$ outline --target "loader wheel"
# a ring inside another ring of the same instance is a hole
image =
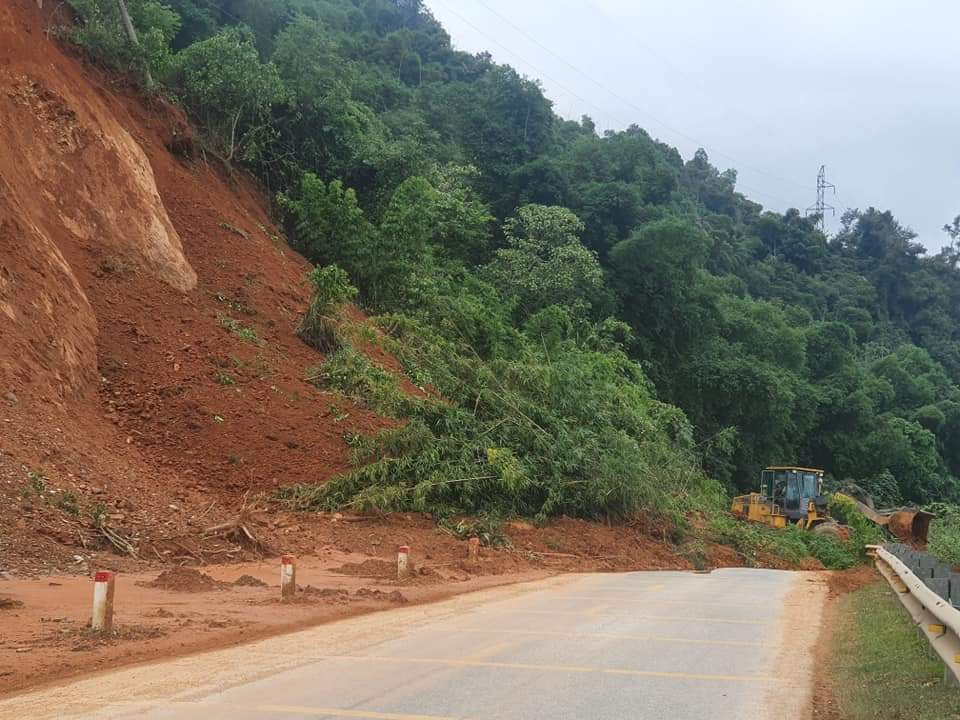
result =
[[[840,541],[846,541],[849,537],[849,530],[837,523],[833,522],[824,522],[814,527],[811,532],[818,535],[831,536]]]

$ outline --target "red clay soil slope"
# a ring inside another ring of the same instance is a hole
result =
[[[150,106],[116,79],[91,67],[73,50],[46,35],[51,9],[39,10],[33,0],[0,0],[0,569],[65,570],[90,539],[81,529],[83,517],[95,507],[122,536],[147,541],[156,536],[172,537],[234,515],[245,496],[289,483],[323,480],[348,467],[347,432],[373,433],[389,422],[304,382],[307,368],[323,360],[293,334],[308,299],[307,262],[288,247],[265,213],[262,195],[248,178],[208,164],[190,143],[191,129],[181,113],[157,101]],[[349,406],[348,418],[330,408]]]
[[[429,519],[415,515],[375,518],[285,512],[268,502],[276,486],[301,482],[321,482],[349,467],[348,433],[371,434],[392,424],[339,395],[320,391],[305,381],[307,370],[324,359],[297,338],[294,331],[308,301],[307,262],[289,248],[267,216],[263,194],[247,176],[206,161],[183,114],[159,100],[148,101],[117,78],[94,67],[75,49],[47,36],[54,8],[37,9],[35,0],[0,0],[0,599],[25,578],[88,573],[96,568],[146,572],[161,564],[222,565],[282,552],[326,557],[333,552],[391,561],[396,544],[412,543],[424,559],[459,568],[466,544],[438,530]],[[491,551],[484,572],[504,573],[690,566],[684,556],[642,524],[610,528],[561,518],[542,530],[516,523],[510,530],[515,549]],[[370,357],[398,374],[401,365],[378,348],[369,347]],[[713,564],[738,564],[718,550]],[[244,532],[229,526],[242,510]],[[354,307],[347,314],[352,323],[365,320]],[[401,387],[421,393],[403,376]]]
[[[513,548],[484,548],[478,563],[466,563],[466,542],[439,530],[430,518],[412,513],[378,517],[284,511],[269,502],[274,488],[284,484],[322,481],[349,467],[348,433],[371,434],[392,424],[339,395],[322,392],[305,381],[308,369],[324,360],[293,333],[308,301],[307,262],[289,248],[267,216],[263,195],[248,177],[206,161],[183,114],[158,100],[146,101],[120,80],[91,66],[76,50],[47,36],[52,16],[63,7],[36,8],[36,0],[0,0],[0,694],[101,666],[211,647],[408,600],[423,601],[496,583],[560,572],[691,567],[682,553],[644,524],[612,527],[560,518],[539,529],[518,521],[507,525]],[[107,638],[89,634],[89,579],[77,577],[97,569],[120,570],[117,630]],[[285,613],[276,612],[276,566],[277,551],[299,555],[301,591]],[[220,593],[208,612],[187,608],[177,596],[185,577]],[[417,575],[397,590],[395,547],[411,544]],[[399,374],[401,365],[378,348],[364,347],[374,360]],[[739,558],[712,547],[713,565],[738,564]],[[225,586],[243,574],[259,575],[253,586]],[[203,565],[213,581],[172,565]],[[349,309],[350,322],[364,322],[359,309]],[[402,388],[420,391],[401,375]]]

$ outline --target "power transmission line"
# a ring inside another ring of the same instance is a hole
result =
[[[246,24],[246,22],[240,18],[231,14],[222,8],[217,4],[209,0],[201,0],[203,3],[212,9],[242,24]]]
[[[581,76],[589,80],[603,90],[622,103],[645,115],[656,123],[674,134],[708,150],[713,155],[723,157],[735,163],[737,167],[755,172],[782,183],[792,184],[799,188],[807,186],[794,180],[786,179],[745,163],[732,156],[706,144],[676,128],[672,127],[632,101],[623,97],[586,72],[571,63],[564,57],[543,44],[535,37],[530,34],[481,0],[474,0],[475,4],[479,5],[521,34],[528,40],[566,65]]]
[[[826,181],[825,165],[821,165],[818,172],[817,179],[817,196],[816,203],[805,210],[808,216],[812,210],[818,217],[817,224],[821,232],[825,232],[825,214],[828,209],[835,217],[836,211],[834,206],[827,204],[825,200],[826,190],[831,189],[836,196],[836,186]]]
[[[733,162],[740,168],[752,171],[778,181],[801,186],[794,181],[785,179],[749,165],[728,154],[706,145],[695,138],[665,123],[632,101],[619,95],[589,74],[573,65],[563,57],[544,45],[520,27],[480,0],[473,1],[484,8],[536,45],[565,64],[577,73],[587,79],[625,105],[646,116],[673,134],[708,150],[712,155],[724,157]],[[448,11],[485,38],[532,69],[540,76],[547,79],[557,88],[584,104],[602,113],[604,109],[595,103],[583,97],[540,69],[528,60],[486,33],[469,20],[445,3],[438,3],[445,5]],[[763,197],[774,200],[785,209],[796,206],[795,202],[787,200],[767,190],[761,190],[745,185],[738,180],[737,186],[751,195]],[[240,23],[246,22],[211,0],[202,0],[207,6]]]
[[[538,75],[548,80],[561,90],[583,103],[603,113],[604,109],[595,103],[582,97],[565,86],[522,56],[485,32],[475,24],[447,4],[433,0],[433,4],[444,6],[449,13],[474,30],[477,34],[519,60],[534,71]],[[696,144],[699,147],[706,147],[694,138],[670,127],[633,102],[618,95],[588,74],[572,65],[560,56],[556,56],[567,65],[626,105],[650,118],[674,134]],[[798,205],[795,201],[785,199],[767,190],[761,190],[744,185],[738,181],[738,187],[754,196],[767,197],[786,209]],[[780,180],[774,176],[745,164],[741,164],[732,156],[710,149],[710,152],[739,164],[743,168]],[[549,53],[555,54],[494,11],[482,3],[477,2]]]

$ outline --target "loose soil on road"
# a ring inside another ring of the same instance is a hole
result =
[[[374,434],[397,423],[340,394],[321,390],[306,382],[307,370],[325,361],[294,334],[309,300],[308,262],[289,247],[270,219],[264,191],[241,171],[221,166],[202,152],[184,113],[92,65],[55,32],[66,16],[57,2],[40,9],[34,0],[0,0],[0,147],[16,150],[0,154],[0,547],[0,692],[9,692],[101,668],[209,648],[396,604],[424,602],[468,590],[561,572],[688,568],[688,559],[667,541],[668,529],[649,524],[615,527],[560,519],[540,529],[518,522],[506,527],[513,548],[484,549],[479,566],[464,566],[467,545],[422,516],[357,517],[289,512],[273,500],[277,487],[322,482],[352,467],[349,438]],[[117,570],[117,631],[105,640],[88,634],[92,572]],[[306,588],[289,607],[277,604],[278,556],[282,552],[299,556],[298,582]],[[412,545],[414,562],[424,572],[400,587],[388,577],[396,546]],[[363,348],[411,394],[421,393],[390,354],[373,345]],[[717,567],[741,564],[744,559],[728,548],[709,547],[705,561]],[[362,325],[364,314],[350,307],[342,321]]]
[[[565,575],[527,584],[483,590],[426,607],[397,607],[382,616],[361,617],[267,640],[251,646],[122,670],[0,702],[0,716],[26,711],[37,720],[86,713],[85,717],[149,716],[152,707],[159,717],[263,717],[273,712],[303,715],[389,717],[546,717],[564,713],[578,717],[642,717],[808,718],[814,661],[810,649],[816,636],[803,632],[816,622],[828,586],[824,574],[736,570],[699,576],[691,573],[635,574],[628,577]],[[726,598],[730,607],[714,614],[706,611],[715,598]],[[698,613],[718,621],[696,629]],[[324,683],[317,685],[317,666],[323,660]],[[634,616],[640,607],[653,616],[639,621]],[[774,604],[762,604],[762,597],[776,597]]]
[[[279,562],[275,557],[253,562],[187,567],[132,562],[110,553],[100,553],[93,561],[97,567],[121,567],[116,592],[116,630],[109,638],[96,638],[88,629],[92,591],[90,576],[64,575],[17,577],[0,581],[0,598],[10,599],[10,606],[0,605],[0,693],[8,693],[81,674],[145,660],[227,646],[344,617],[390,608],[399,604],[429,602],[464,592],[567,572],[612,571],[691,568],[690,562],[669,544],[651,539],[642,529],[561,519],[539,529],[522,522],[504,525],[513,542],[513,548],[482,548],[478,565],[467,563],[467,543],[443,532],[426,516],[402,515],[346,521],[335,516],[314,514],[287,518],[294,529],[289,545],[302,548],[309,538],[313,552],[300,554],[296,576],[301,590],[292,604],[279,603]],[[395,577],[395,550],[398,545],[411,545],[415,576],[401,583]],[[723,551],[716,553],[717,565],[731,564]]]

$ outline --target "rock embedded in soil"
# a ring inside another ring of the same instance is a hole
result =
[[[397,576],[397,563],[379,559],[369,559],[359,563],[347,563],[331,571],[339,574],[362,577],[381,577],[385,578]]]
[[[182,592],[202,592],[222,589],[229,586],[195,569],[182,567],[163,571],[155,580],[144,584],[144,586],[158,589]]]
[[[8,598],[0,598],[0,610],[10,610],[14,609],[23,608],[24,606],[23,602],[15,600]]]
[[[343,589],[327,588],[316,588],[308,585],[301,590],[305,595],[313,597],[325,598],[341,602],[346,602],[350,600],[349,592]]]
[[[245,574],[233,581],[233,585],[247,587],[268,587],[269,584],[249,574]]]
[[[396,590],[388,593],[378,590],[374,590],[367,588],[359,588],[354,594],[356,597],[381,601],[386,601],[400,604],[404,604],[408,602],[407,598],[403,594]]]

